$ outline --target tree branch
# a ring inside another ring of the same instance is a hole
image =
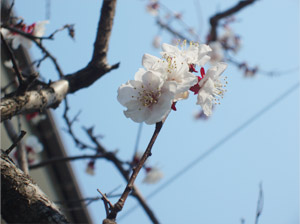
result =
[[[236,5],[229,9],[223,12],[219,13],[218,13],[210,18],[210,22],[211,28],[209,36],[209,42],[216,41],[217,39],[217,29],[219,21],[220,20],[226,17],[230,16],[235,13],[236,13],[244,8],[249,5],[255,2],[257,0],[240,0]]]
[[[115,64],[116,65],[111,66],[107,64],[107,54],[109,41],[113,24],[114,15],[115,15],[116,0],[104,0],[101,11],[101,16],[98,25],[96,40],[94,44],[94,50],[92,58],[88,65],[84,68],[72,74],[66,75],[65,79],[69,81],[70,85],[69,93],[73,93],[80,89],[88,87],[105,74],[119,67],[119,63]]]
[[[128,196],[133,189],[134,185],[134,182],[139,172],[143,166],[148,157],[151,156],[151,150],[161,129],[163,125],[163,122],[157,122],[156,125],[155,130],[151,139],[143,155],[138,164],[133,170],[133,172],[123,193],[117,203],[115,204],[114,205],[109,214],[107,217],[108,219],[115,220],[118,213],[119,212],[123,209],[125,202]],[[158,223],[157,219],[155,223]]]
[[[19,141],[19,144],[17,144],[17,153],[18,157],[17,158],[20,169],[26,174],[28,174],[29,173],[28,164],[27,154],[23,143],[21,142],[23,141]],[[12,121],[8,120],[7,119],[4,123],[5,128],[8,135],[12,142],[17,142],[19,137],[13,126]]]
[[[69,93],[73,93],[83,88],[89,87],[91,85],[105,74],[119,67],[119,63],[112,66],[108,65],[106,57],[108,48],[108,44],[113,23],[113,19],[115,14],[116,0],[104,0],[102,5],[101,16],[99,22],[98,29],[94,46],[95,47],[92,59],[86,67],[72,74],[66,75],[62,79],[52,83],[48,88],[37,91],[27,91],[22,95],[15,95],[2,98],[0,109],[1,113],[1,121],[8,119],[15,115],[22,113],[28,113],[42,110],[46,108],[56,108],[64,97]],[[51,54],[42,46],[39,40],[38,41],[31,37],[31,38],[51,59]],[[52,59],[61,77],[63,76],[62,72],[55,59],[53,57]]]
[[[49,200],[45,194],[41,191],[37,185],[35,185],[31,179],[15,166],[8,156],[1,152],[1,164],[0,162],[1,170],[1,213],[4,220],[9,223],[58,223],[60,224],[69,223],[65,217],[61,214],[55,204]]]
[[[1,115],[1,121],[8,119],[18,114],[24,113],[28,113],[36,111],[41,111],[47,108],[56,108],[65,97],[68,91],[69,83],[65,80],[60,80],[50,84],[49,86],[41,90],[35,90],[27,91],[22,95],[10,96],[2,98],[0,107]]]
[[[86,131],[91,140],[95,143],[98,149],[98,152],[103,154],[107,154],[107,159],[113,163],[122,175],[126,182],[128,183],[129,181],[129,172],[123,168],[123,162],[119,159],[117,157],[115,153],[110,153],[108,154],[107,150],[98,142],[97,138],[93,136],[92,129],[86,129]],[[140,192],[137,187],[133,184],[132,189],[132,193],[131,195],[135,197],[143,208],[146,213],[150,219],[153,223],[159,223],[155,215],[151,209],[148,205],[145,199]]]
[[[90,159],[104,158],[107,156],[105,155],[81,155],[79,156],[63,157],[55,158],[51,158],[47,160],[40,162],[40,163],[29,166],[30,169],[34,169],[39,168],[44,166],[54,164],[52,163],[63,162],[72,161],[81,159],[85,159],[89,158]]]

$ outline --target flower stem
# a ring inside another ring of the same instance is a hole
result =
[[[116,217],[118,212],[121,211],[124,206],[126,200],[131,191],[132,191],[135,179],[136,179],[139,172],[143,166],[149,156],[151,156],[151,150],[161,129],[163,125],[163,121],[156,123],[156,126],[152,137],[144,153],[139,162],[135,168],[133,168],[133,172],[124,191],[121,196],[117,203],[115,204],[114,205],[109,214],[107,218],[110,219],[115,219]]]

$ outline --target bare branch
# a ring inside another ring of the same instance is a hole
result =
[[[257,0],[241,0],[234,6],[223,12],[218,13],[210,18],[210,22],[211,28],[209,36],[209,42],[216,41],[217,39],[217,30],[218,24],[221,19],[225,18],[234,14],[241,10],[247,6],[255,2]]]
[[[107,54],[109,41],[113,23],[114,16],[115,14],[116,0],[104,0],[101,11],[101,16],[98,24],[98,28],[96,38],[94,45],[94,50],[92,58],[88,65],[84,68],[72,74],[66,75],[66,79],[70,82],[70,87],[69,92],[73,93],[80,89],[88,87],[105,74],[119,67],[119,63],[115,64],[116,65],[111,66],[107,64]]]
[[[60,80],[50,84],[49,86],[40,90],[36,90],[26,91],[23,95],[11,96],[2,98],[0,107],[1,115],[1,121],[9,119],[15,115],[23,113],[28,113],[36,111],[41,111],[47,108],[56,108],[65,97],[67,93],[69,85],[66,80]]]
[[[5,48],[6,49],[10,59],[11,59],[13,66],[14,69],[18,79],[20,87],[21,86],[24,84],[25,80],[25,79],[21,73],[16,61],[16,60],[13,53],[11,49],[8,45],[6,41],[3,36],[2,32],[1,35],[1,40]]]
[[[126,182],[128,183],[129,179],[129,172],[123,168],[123,162],[119,159],[117,157],[115,153],[112,153],[108,154],[107,150],[100,144],[95,136],[93,136],[93,132],[91,131],[94,129],[86,129],[86,131],[92,142],[94,142],[98,149],[98,152],[105,154],[106,152],[107,156],[107,159],[113,163],[122,175]],[[132,189],[132,193],[131,195],[135,197],[143,208],[148,216],[150,218],[153,223],[158,223],[158,221],[155,215],[151,209],[148,205],[145,199],[135,185],[133,185]]]
[[[107,217],[108,219],[115,220],[117,215],[119,211],[121,211],[124,206],[126,200],[128,196],[133,189],[134,185],[134,182],[139,172],[143,166],[148,157],[151,156],[151,150],[161,129],[163,125],[163,122],[157,122],[156,125],[155,130],[151,139],[143,155],[138,164],[133,170],[133,172],[124,191],[122,195],[116,204],[115,203],[113,207],[110,212],[110,213]],[[158,223],[157,219],[155,223]]]
[[[73,124],[76,119],[75,118],[71,121],[68,116],[69,106],[67,98],[65,98],[65,108],[64,112],[63,117],[65,121],[67,126],[67,130],[66,130],[70,135],[73,139],[77,147],[79,147],[81,149],[90,148],[88,149],[98,150],[94,147],[90,146],[87,144],[78,139],[75,134],[72,127]]]
[[[5,154],[8,155],[9,155],[11,151],[15,148],[24,136],[25,136],[26,132],[22,130],[20,134],[10,147],[6,150],[5,149]]]
[[[42,192],[38,186],[34,184],[32,180],[14,165],[12,161],[3,153],[1,153],[1,160],[0,164],[1,168],[1,213],[4,220],[9,223],[55,223],[60,224],[69,223],[65,217],[61,214],[55,204],[48,199],[46,195]],[[15,212],[17,211],[23,211],[21,212]]]
[[[28,165],[27,154],[23,143],[22,145],[22,141],[18,141],[19,136],[18,135],[13,126],[12,121],[8,120],[7,119],[4,123],[4,126],[8,135],[12,142],[19,142],[19,144],[17,144],[18,163],[22,171],[26,174],[30,173],[29,172]]]
[[[83,159],[93,159],[104,158],[107,156],[102,154],[103,155],[87,155],[73,156],[69,157],[51,158],[50,159],[40,162],[40,163],[29,166],[30,169],[34,169],[39,168],[44,166],[54,164],[52,163],[62,162],[73,161]]]
[[[109,213],[109,209],[110,209],[114,206],[113,205],[107,197],[105,193],[104,195],[98,188],[97,191],[101,194],[102,198],[101,199],[103,200],[106,212],[107,217]],[[109,204],[109,207],[108,206]]]
[[[8,119],[17,114],[24,113],[28,113],[45,109],[46,108],[56,108],[64,97],[69,93],[73,93],[83,88],[88,87],[105,74],[114,69],[118,68],[119,63],[112,66],[108,65],[106,57],[108,48],[108,44],[113,23],[113,20],[115,12],[116,0],[105,0],[103,2],[99,24],[96,39],[94,46],[95,47],[92,59],[86,67],[72,74],[64,76],[55,58],[44,48],[39,39],[35,39],[31,36],[27,37],[35,42],[40,49],[49,57],[51,58],[62,79],[52,83],[49,87],[40,91],[28,91],[23,95],[12,96],[2,99],[1,106],[1,121]],[[21,34],[23,31],[17,31]],[[55,88],[59,86],[59,90]],[[23,32],[26,37],[28,36]]]

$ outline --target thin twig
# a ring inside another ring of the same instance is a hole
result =
[[[74,120],[75,119],[70,120],[68,116],[69,107],[67,97],[66,97],[64,101],[65,103],[65,108],[64,112],[63,117],[67,125],[67,130],[66,130],[70,135],[73,139],[77,146],[81,149],[90,148],[88,149],[98,150],[94,147],[90,146],[87,144],[83,142],[76,137],[72,127]]]
[[[5,149],[5,154],[8,155],[9,155],[12,150],[17,146],[21,139],[25,136],[26,132],[22,130],[21,131],[21,132],[17,138],[15,140],[11,146],[6,150]]]
[[[217,30],[218,24],[221,19],[225,18],[234,14],[241,10],[247,6],[255,2],[257,0],[241,0],[234,6],[222,12],[218,13],[210,18],[210,22],[211,28],[209,36],[209,42],[216,41],[217,39]]]
[[[262,184],[261,182],[259,185],[259,194],[257,204],[256,215],[255,220],[255,224],[258,224],[259,218],[261,214],[263,209],[264,199]]]
[[[20,86],[24,85],[25,79],[21,73],[16,61],[16,60],[13,53],[11,49],[4,38],[2,32],[1,34],[1,40],[5,48],[6,49],[10,59],[11,59],[13,66],[14,69],[18,79],[19,83]]]
[[[113,209],[112,207],[110,214],[106,218],[114,220],[116,217],[119,211],[121,211],[124,206],[126,200],[128,196],[132,190],[134,185],[134,182],[139,172],[143,166],[148,157],[151,156],[151,150],[163,125],[163,122],[157,122],[156,125],[155,130],[151,139],[144,153],[136,167],[133,170],[132,174],[124,191],[122,195],[116,204],[114,204]]]
[[[136,198],[147,214],[153,223],[159,223],[155,215],[151,209],[148,205],[145,199],[140,192],[138,188],[134,185],[133,184],[132,196]],[[114,164],[125,180],[128,184],[129,178],[129,172],[123,166],[125,163],[120,160],[115,153],[110,153],[106,158]],[[106,149],[99,143],[97,138],[93,135],[93,129],[86,129],[86,131],[88,135],[92,141],[97,147],[98,148],[98,152],[103,153],[108,153]]]
[[[25,148],[23,143],[22,145],[22,141],[19,141],[19,144],[17,144],[18,163],[21,170],[26,174],[30,173],[29,172],[28,165],[27,154]],[[18,139],[18,135],[15,130],[14,128],[11,120],[5,120],[4,122],[4,126],[10,139],[14,142]]]
[[[103,194],[98,188],[97,191],[101,194],[102,198],[101,199],[103,200],[106,212],[107,217],[109,213],[109,211],[113,206],[113,205],[110,201],[105,194]],[[109,208],[108,206],[109,204]]]
[[[41,162],[37,164],[31,165],[29,167],[30,169],[34,169],[42,167],[48,165],[52,165],[54,163],[62,162],[73,161],[81,159],[93,159],[104,158],[107,156],[105,155],[101,155],[97,154],[99,155],[85,155],[75,156],[65,157],[51,158],[47,160]]]

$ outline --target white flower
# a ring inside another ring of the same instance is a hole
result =
[[[197,104],[201,105],[203,111],[206,116],[210,116],[212,113],[212,107],[215,102],[216,105],[216,101],[218,101],[217,97],[223,97],[225,90],[223,87],[225,87],[220,80],[220,77],[223,72],[227,67],[227,63],[218,63],[207,71],[206,75],[204,77],[199,83],[200,89],[198,93],[197,102]]]
[[[210,55],[211,58],[210,61],[211,64],[214,65],[219,62],[221,62],[224,58],[224,53],[223,48],[220,42],[216,41],[212,42],[208,45],[210,46],[212,50],[209,55]]]
[[[183,58],[181,56],[175,57],[169,57],[164,60],[158,58],[149,54],[145,54],[142,59],[142,63],[145,68],[150,71],[155,71],[160,73],[163,79],[169,81],[176,82],[177,86],[176,91],[176,95],[174,98],[175,102],[181,99],[185,99],[187,94],[185,93],[191,87],[197,83],[197,77],[190,72],[189,73],[189,68],[188,64],[184,62]]]
[[[11,39],[12,41],[12,48],[16,50],[21,44],[24,48],[29,49],[32,45],[32,41],[29,39],[19,34],[10,32],[10,31],[4,28],[2,28],[1,31],[5,38],[7,39]],[[24,23],[23,26],[21,28],[19,27],[23,32],[30,34],[37,37],[41,37],[44,35],[45,31],[45,25],[49,23],[49,21],[45,20],[47,21],[40,21],[28,26],[27,27]]]
[[[164,43],[162,46],[163,52],[161,53],[163,56],[166,55],[171,58],[180,56],[189,64],[195,64],[201,67],[205,65],[209,60],[210,58],[207,54],[212,50],[208,45],[195,43],[190,43],[188,48],[186,45],[186,41],[182,41],[184,42],[181,45],[181,49],[180,49],[176,46],[171,45]]]
[[[43,21],[39,21],[35,24],[32,35],[38,37],[42,37],[45,33],[46,28],[45,27],[46,24],[49,24],[49,21],[47,20]]]
[[[30,136],[26,138],[25,143],[26,147],[30,147],[33,151],[35,153],[39,153],[43,151],[43,146],[39,141],[37,137],[33,135],[30,135]]]
[[[143,182],[148,184],[152,184],[156,183],[163,178],[163,173],[156,167],[152,167],[150,168],[146,168],[147,175],[146,176],[143,180]]]
[[[5,67],[12,69],[13,67],[13,65],[12,60],[6,60],[8,61],[4,61],[3,63]]]
[[[160,121],[170,112],[172,103],[175,95],[176,87],[176,82],[165,81],[161,75],[161,74],[155,71],[146,71],[143,69],[139,69],[135,76],[135,80],[131,80],[124,84],[119,87],[118,92],[118,101],[124,106],[128,108],[124,112],[125,116],[131,119],[136,122],[144,122],[148,124],[154,124]]]
[[[32,135],[28,137],[27,137],[25,141],[25,148],[27,152],[27,159],[29,164],[35,164],[39,162],[40,160],[38,154],[39,153],[43,151],[43,146],[39,141],[37,137],[33,135]]]

